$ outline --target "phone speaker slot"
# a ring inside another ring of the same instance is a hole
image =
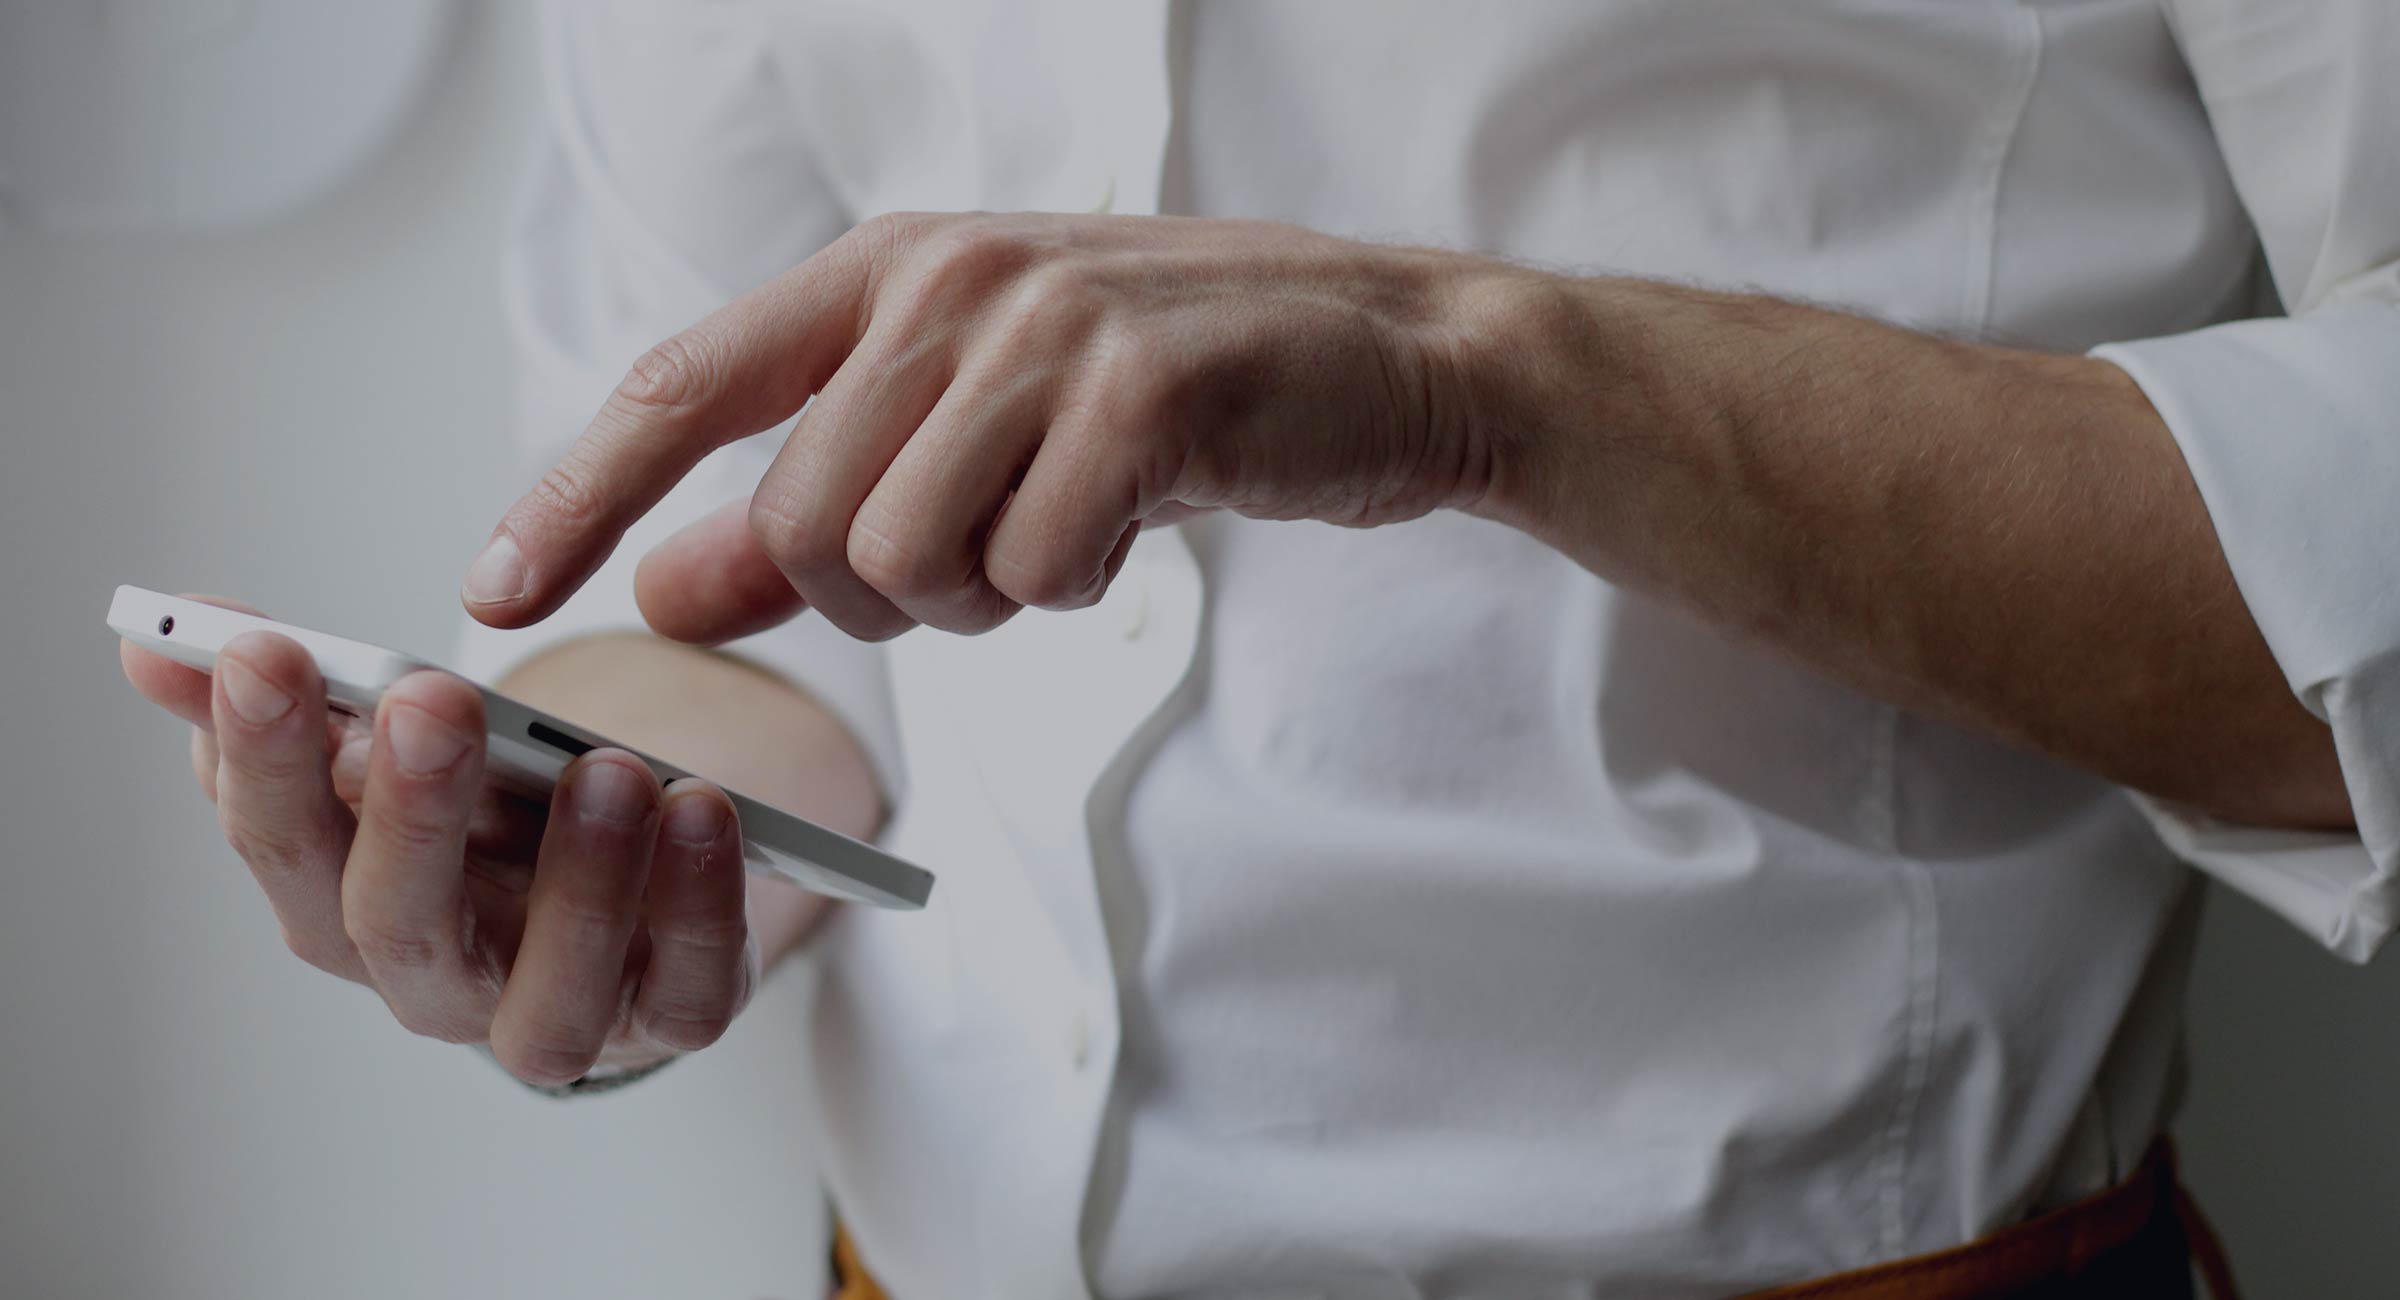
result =
[[[527,733],[531,738],[573,756],[580,756],[591,751],[595,746],[535,720],[527,725]]]

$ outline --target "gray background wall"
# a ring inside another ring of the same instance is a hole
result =
[[[0,1293],[45,1297],[804,1296],[814,1294],[823,1236],[797,1091],[799,987],[774,987],[723,1046],[626,1096],[567,1106],[543,1104],[458,1050],[409,1038],[362,991],[317,976],[289,958],[187,777],[179,732],[124,689],[99,618],[113,583],[221,591],[438,658],[451,637],[455,575],[514,486],[493,444],[504,425],[507,381],[493,255],[533,112],[531,36],[520,6],[476,6],[432,109],[356,184],[269,230],[205,239],[59,237],[0,228],[0,864]],[[2182,1137],[2193,1180],[2225,1230],[2252,1296],[2389,1296],[2400,1190],[2400,959],[2361,972],[2341,967],[2250,906],[2220,897],[2211,909],[2193,1001],[2195,1079]]]
[[[528,5],[475,5],[433,105],[370,171],[320,205],[258,232],[197,240],[0,233],[0,846],[0,1296],[33,1298],[666,1297],[720,1300],[821,1295],[824,1228],[801,1114],[798,988],[773,986],[722,1046],[629,1093],[560,1105],[534,1097],[464,1050],[409,1037],[365,990],[320,977],[291,959],[190,779],[179,728],[129,694],[101,618],[114,583],[221,592],[444,660],[454,631],[456,574],[515,487],[505,436],[508,380],[494,257],[536,112]]]

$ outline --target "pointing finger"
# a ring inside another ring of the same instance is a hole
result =
[[[462,599],[473,617],[497,627],[518,627],[546,617],[598,569],[625,532],[711,450],[789,419],[840,365],[861,330],[874,241],[851,237],[841,239],[800,266],[654,348],[637,361],[572,449],[533,489],[508,510],[462,583]]]

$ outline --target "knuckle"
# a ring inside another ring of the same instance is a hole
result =
[[[979,602],[969,615],[954,621],[953,627],[946,629],[964,635],[980,635],[996,629],[1009,621],[1025,608],[1024,603],[1015,600],[994,586],[989,589],[988,598]]]
[[[1001,591],[985,577],[978,575],[966,588],[965,594],[947,604],[929,624],[951,633],[967,636],[982,635],[1002,625],[1023,608],[1023,604]]]
[[[1076,264],[1063,261],[1049,261],[1033,267],[1020,276],[1011,302],[1010,321],[1015,325],[1028,326],[1051,319],[1079,305],[1091,295],[1090,276]]]
[[[636,918],[638,899],[628,895],[607,893],[605,883],[591,880],[546,899],[541,908],[542,923],[570,936],[569,942],[580,947],[609,942],[630,931]]]
[[[616,397],[635,407],[675,409],[698,404],[716,391],[723,367],[720,348],[696,328],[673,335],[650,347],[634,362],[616,389]]]
[[[308,777],[314,767],[326,761],[319,734],[303,738],[270,730],[263,732],[250,729],[236,718],[217,732],[216,751],[220,760],[253,787],[265,791],[279,791]]]
[[[463,1044],[481,1041],[484,1036],[484,1027],[466,1013],[452,1009],[428,1008],[392,1004],[393,1017],[406,1030],[414,1035],[448,1043]]]
[[[598,1058],[602,1043],[600,1034],[586,1033],[562,1023],[541,1020],[504,1039],[496,1038],[492,1044],[493,1054],[510,1073],[526,1083],[541,1086],[558,1086],[587,1075]]]
[[[919,232],[927,219],[926,214],[907,211],[888,211],[875,214],[857,223],[848,235],[876,250],[887,250],[907,242]]]
[[[994,220],[964,215],[943,223],[928,241],[931,258],[947,274],[963,274],[978,280],[1010,273],[1022,267],[1031,255],[1031,246],[1017,234]]]
[[[933,219],[929,214],[914,212],[882,212],[869,217],[853,225],[827,252],[863,265],[873,277],[883,275],[908,258]]]
[[[282,939],[285,947],[295,958],[322,972],[339,975],[347,971],[353,952],[346,938],[337,940],[312,930],[287,925],[282,927]]]
[[[1097,593],[1090,589],[1089,575],[1078,573],[1051,557],[1024,555],[1011,548],[997,548],[986,559],[986,572],[995,587],[1010,599],[1022,605],[1053,610],[1085,607],[1097,601]]]
[[[841,612],[822,610],[826,617],[847,636],[862,642],[879,643],[892,640],[918,625],[915,620],[903,613],[867,612]]]
[[[787,574],[819,573],[837,565],[847,545],[843,531],[820,522],[825,514],[762,492],[753,499],[748,514],[748,527],[763,551]]]
[[[645,1016],[640,1028],[643,1035],[661,1045],[684,1051],[695,1051],[715,1043],[729,1030],[736,1013],[729,994],[720,998],[678,997],[665,999]]]
[[[927,549],[894,532],[861,521],[855,522],[846,539],[845,558],[853,573],[876,590],[897,600],[939,595],[956,585],[956,572]]]
[[[305,865],[305,852],[285,836],[270,832],[229,803],[220,803],[217,810],[219,826],[225,840],[234,853],[260,875],[270,878],[292,874]]]
[[[345,916],[344,930],[353,947],[371,969],[414,971],[430,969],[440,964],[444,956],[442,944],[430,935],[400,926],[371,913],[355,911]]]
[[[905,254],[890,259],[895,271],[876,313],[893,317],[900,335],[935,337],[958,319],[1002,298],[1010,281],[1034,265],[1038,254],[1034,246],[1000,221],[973,215],[948,218],[936,224],[912,229],[905,237]]]
[[[691,914],[672,919],[666,927],[677,944],[708,956],[717,957],[741,951],[747,947],[751,936],[746,916],[738,911],[731,915],[712,913]]]
[[[229,801],[220,801],[216,806],[217,821],[222,837],[235,854],[246,862],[256,865],[263,854],[264,846],[257,834]]]
[[[1025,348],[1043,348],[1061,333],[1070,302],[1070,294],[1058,281],[1058,273],[1045,267],[1026,274],[991,316],[991,327],[1003,341],[1012,341]]]
[[[596,484],[573,459],[569,458],[551,467],[527,494],[527,507],[555,522],[574,529],[598,523],[607,513],[606,503]]]
[[[460,831],[434,809],[422,807],[394,807],[391,800],[365,804],[363,833],[387,855],[409,861],[439,861],[458,857]]]
[[[931,340],[941,337],[948,323],[957,315],[956,307],[964,296],[965,281],[951,269],[951,263],[940,263],[929,269],[912,268],[877,300],[876,315],[890,317],[894,337],[917,340]]]

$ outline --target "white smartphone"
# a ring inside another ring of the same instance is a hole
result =
[[[372,718],[383,690],[409,673],[436,666],[382,648],[128,585],[116,589],[108,618],[109,627],[136,645],[202,671],[211,671],[219,649],[241,633],[266,630],[290,638],[310,653],[324,678],[330,712],[352,718]],[[891,909],[914,910],[924,906],[935,879],[930,872],[875,847],[728,789],[745,838],[745,864],[752,872],[783,878],[820,893]],[[535,797],[548,797],[569,761],[595,748],[612,747],[633,751],[665,782],[694,774],[505,696],[479,684],[487,720],[487,777]]]

